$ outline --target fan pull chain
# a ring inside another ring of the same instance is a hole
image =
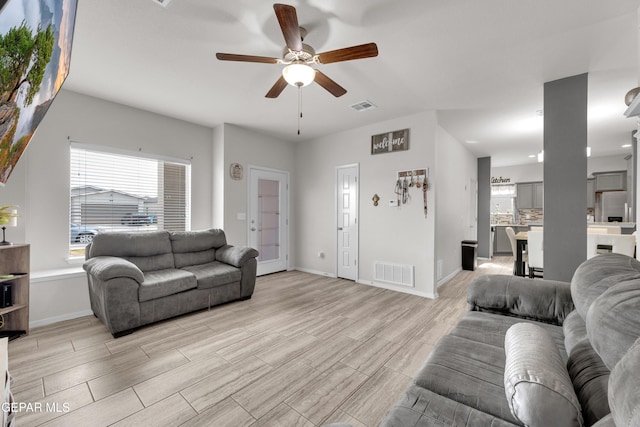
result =
[[[303,117],[302,112],[302,108],[301,89],[302,85],[300,84],[296,86],[298,86],[298,129],[297,134],[300,135],[300,119]]]

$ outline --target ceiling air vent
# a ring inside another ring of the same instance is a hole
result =
[[[172,0],[151,0],[154,2],[166,8],[170,2]]]
[[[370,101],[366,100],[352,105],[350,107],[357,111],[361,112],[364,111],[376,108],[378,107]]]

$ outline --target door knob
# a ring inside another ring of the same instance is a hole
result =
[[[256,231],[256,228],[253,227],[249,230],[253,231]]]
[[[342,231],[343,229],[343,227],[338,227],[338,231]]]

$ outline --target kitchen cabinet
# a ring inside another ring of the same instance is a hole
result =
[[[595,176],[595,192],[612,191],[626,191],[626,181],[627,175],[626,171],[613,171],[615,172],[595,173],[592,174]]]
[[[496,225],[495,228],[495,232],[493,253],[495,254],[512,255],[512,250],[510,241],[506,232],[506,226]],[[527,231],[529,226],[515,226],[511,226],[516,234],[521,231]]]
[[[517,183],[517,192],[516,203],[518,209],[542,209],[543,205],[544,189],[543,182],[532,182],[528,183]]]
[[[595,178],[589,178],[591,179],[587,179],[587,208],[595,209]]]

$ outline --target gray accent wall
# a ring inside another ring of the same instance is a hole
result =
[[[570,281],[576,268],[586,259],[587,232],[586,227],[587,125],[587,102],[588,74],[579,75],[545,83],[544,88],[544,256],[544,279]]]
[[[490,215],[491,209],[490,205],[491,199],[491,157],[484,157],[477,160],[477,174],[478,196],[477,206],[478,210],[477,214],[478,222],[477,226],[478,252],[478,257],[485,258],[490,258],[491,252],[491,220]]]

